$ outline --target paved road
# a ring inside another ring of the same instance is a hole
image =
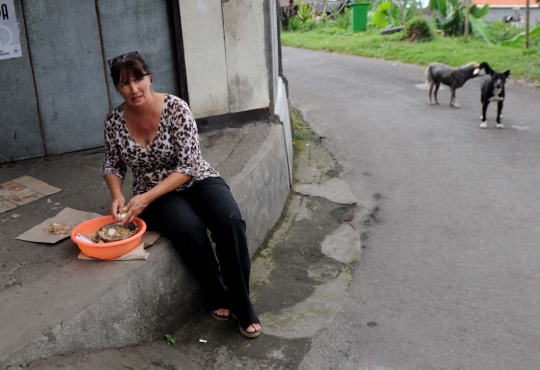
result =
[[[429,106],[427,92],[414,85],[425,82],[423,67],[336,54],[284,48],[283,62],[293,106],[300,111],[344,168],[341,177],[350,183],[356,196],[379,207],[366,231],[370,234],[361,261],[355,269],[345,308],[327,328],[313,339],[311,350],[302,362],[301,369],[537,369],[540,365],[540,246],[540,185],[540,91],[512,83],[508,84],[502,131],[495,128],[495,105],[488,107],[488,130],[480,129],[479,80],[470,81],[456,93],[461,109],[449,108],[449,89],[439,92],[440,106]]]

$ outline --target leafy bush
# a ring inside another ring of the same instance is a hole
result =
[[[380,29],[383,29],[387,27],[393,27],[403,25],[408,21],[414,18],[420,13],[418,8],[420,3],[415,0],[392,0],[382,1],[375,2],[376,6],[374,7],[371,19],[371,23]]]
[[[299,6],[297,11],[296,18],[303,24],[304,24],[308,21],[313,19],[314,12],[313,11],[313,5],[307,4],[306,3],[302,1]]]
[[[422,17],[417,17],[407,22],[406,29],[406,36],[409,41],[431,41],[434,37],[434,32],[430,23],[429,20]]]
[[[393,25],[395,20],[391,11],[392,7],[392,1],[386,1],[388,2],[379,3],[373,11],[373,15],[371,19],[371,23],[375,25],[379,28],[382,29],[386,28],[388,24]],[[399,17],[398,19],[395,23],[399,22]]]
[[[305,32],[320,28],[326,27],[329,21],[324,20],[320,20],[308,19],[303,22],[296,17],[294,17],[289,19],[289,23],[287,31],[300,32]]]
[[[504,45],[515,46],[524,45],[525,43],[525,37],[526,39],[525,31],[523,31],[511,39],[509,40],[505,40],[501,43]],[[529,31],[529,34],[530,40],[531,45],[535,45],[540,39],[540,25]]]
[[[291,19],[290,17],[288,24],[288,29],[287,27],[286,31],[296,31],[298,30],[300,26],[300,22],[297,18],[293,17]]]
[[[498,21],[493,23],[488,23],[488,32],[490,36],[490,40],[495,44],[499,44],[505,40],[509,40],[513,38],[523,31],[521,29],[510,24],[502,21]]]

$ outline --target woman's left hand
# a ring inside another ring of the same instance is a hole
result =
[[[126,212],[126,216],[122,222],[124,224],[128,222],[132,222],[135,218],[135,217],[139,216],[150,203],[149,197],[145,194],[141,194],[133,197],[126,206],[122,207]]]

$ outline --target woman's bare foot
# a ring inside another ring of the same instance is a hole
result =
[[[260,324],[254,323],[249,326],[245,330],[240,324],[239,327],[241,334],[248,338],[252,339],[256,338],[260,336],[262,332],[262,328]]]
[[[239,323],[239,328],[241,333],[248,338],[256,338],[261,335],[262,331],[262,326],[258,323],[253,323],[245,329],[241,327],[243,326]],[[238,320],[238,319],[235,314],[231,312],[231,317],[236,320]]]
[[[253,333],[257,331],[261,330],[261,327],[262,328],[260,324],[255,323],[251,325],[246,329],[247,332],[252,333]]]
[[[221,321],[228,321],[230,318],[231,317],[230,310],[225,308],[219,308],[219,309],[212,311],[212,315],[216,320]]]
[[[214,313],[220,316],[230,316],[230,311],[229,309],[221,308],[216,310],[215,309]]]

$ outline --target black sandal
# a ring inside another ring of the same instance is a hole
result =
[[[230,309],[229,311],[229,315],[220,315],[215,312],[221,308],[217,308],[219,309],[212,310],[211,313],[212,317],[217,320],[220,321],[224,322],[228,321],[231,317]]]
[[[239,329],[241,333],[241,334],[250,339],[253,339],[259,337],[262,333],[262,328],[254,332],[251,332],[247,331],[247,327],[245,328],[244,329],[240,323],[240,321],[239,323]],[[231,313],[231,317],[236,320],[238,320],[237,316],[232,312]],[[251,325],[254,323],[250,324]]]

